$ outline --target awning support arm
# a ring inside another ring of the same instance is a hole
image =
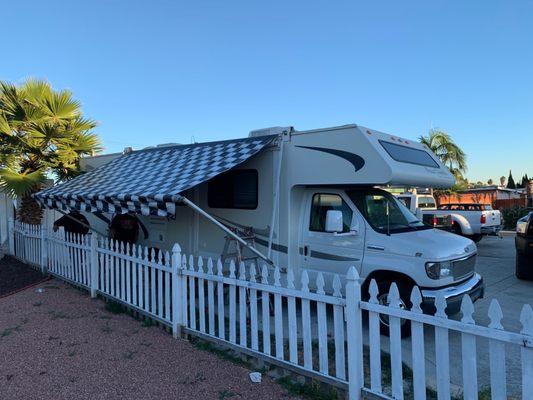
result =
[[[231,230],[208,213],[192,202],[185,197],[181,197],[181,201],[186,205],[210,221],[236,240],[255,254],[269,264],[272,265],[273,263],[269,258],[250,245],[244,240]]]
[[[276,214],[278,210],[279,206],[279,192],[280,188],[281,172],[283,157],[283,150],[284,144],[282,136],[280,139],[280,144],[279,161],[278,165],[275,185],[273,197],[273,205],[270,228],[268,244],[268,250],[267,255],[270,260],[272,253],[272,249],[274,229],[276,218]]]

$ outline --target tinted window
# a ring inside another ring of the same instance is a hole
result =
[[[383,147],[392,158],[397,161],[407,163],[436,168],[439,168],[439,166],[431,156],[425,151],[385,141],[379,141]]]
[[[342,199],[339,195],[331,194],[314,194],[312,201],[309,230],[312,231],[325,232],[327,210],[337,210],[342,212],[343,216],[343,232],[349,232],[352,218],[352,210]]]
[[[381,233],[397,233],[411,231],[421,229],[430,229],[430,227],[425,225],[420,221],[396,198],[388,192],[378,189],[353,189],[346,192],[358,209],[369,223],[373,229]]]
[[[436,206],[435,202],[433,198],[429,196],[425,196],[423,197],[419,197],[418,202],[419,209],[420,208],[435,208]]]
[[[248,209],[253,209],[257,208],[258,200],[258,174],[256,170],[231,170],[211,179],[208,184],[208,204],[210,208],[225,208]]]

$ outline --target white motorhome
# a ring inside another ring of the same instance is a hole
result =
[[[471,240],[432,228],[422,223],[390,193],[375,187],[388,185],[448,187],[454,184],[454,178],[433,153],[422,144],[355,125],[296,132],[293,128],[270,128],[251,132],[249,138],[223,142],[171,146],[130,152],[78,178],[36,195],[42,205],[65,210],[75,208],[91,212],[100,211],[110,219],[112,213],[136,212],[150,235],[139,244],[170,250],[173,243],[178,242],[185,253],[227,259],[238,249],[245,261],[262,263],[262,259],[283,269],[292,268],[297,278],[302,268],[312,273],[322,272],[330,285],[333,274],[345,274],[350,266],[356,266],[365,282],[376,279],[384,302],[391,282],[398,282],[405,306],[409,303],[408,294],[414,284],[421,288],[425,305],[431,307],[437,295],[441,294],[447,299],[450,312],[455,312],[463,295],[468,294],[475,300],[483,295],[483,280],[475,271],[477,248]],[[98,231],[105,232],[107,224],[92,216],[90,223]],[[241,156],[226,149],[247,146],[247,156]]]

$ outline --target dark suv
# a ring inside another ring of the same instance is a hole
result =
[[[530,212],[528,215],[518,220],[516,230],[517,232],[515,240],[516,254],[516,276],[520,279],[524,279],[533,280],[533,212]]]

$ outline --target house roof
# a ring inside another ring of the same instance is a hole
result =
[[[114,213],[125,213],[129,211],[145,215],[156,215],[163,216],[175,214],[175,203],[180,201],[181,193],[226,171],[242,163],[262,150],[275,139],[277,135],[266,136],[214,142],[151,148],[127,153],[98,168],[66,182],[35,194],[34,198],[44,207],[68,210],[74,209],[90,212],[100,211]]]

